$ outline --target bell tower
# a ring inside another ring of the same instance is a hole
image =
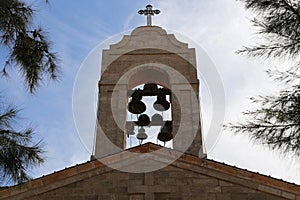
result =
[[[199,81],[197,77],[197,73],[195,49],[188,47],[188,44],[178,41],[173,34],[167,34],[167,32],[158,26],[152,26],[151,21],[151,15],[158,14],[158,10],[152,11],[152,6],[148,5],[146,10],[140,10],[139,13],[147,15],[147,26],[138,27],[129,35],[125,35],[119,43],[110,45],[109,49],[103,50],[102,57],[102,61],[101,76],[98,85],[99,89],[98,100],[97,123],[95,152],[94,157],[99,158],[122,151],[126,149],[126,136],[132,136],[136,137],[141,145],[147,139],[148,135],[145,128],[151,126],[160,127],[156,135],[157,140],[164,142],[172,141],[173,149],[190,154],[202,157],[207,156],[203,154],[202,135],[201,113],[199,101]],[[153,104],[148,105],[143,101],[148,96],[153,96],[156,100]],[[147,106],[152,106],[156,113],[151,116],[147,115]],[[164,120],[163,113],[167,111],[171,113],[171,120]],[[136,116],[136,120],[131,122],[128,118],[128,112]],[[143,87],[137,89],[140,84]]]

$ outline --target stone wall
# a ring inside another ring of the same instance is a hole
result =
[[[153,199],[158,200],[186,200],[190,199],[213,200],[272,200],[285,199],[285,198],[273,196],[273,195],[222,180],[217,179],[212,177],[185,170],[173,166],[169,166],[156,172],[139,174],[120,172],[116,170],[97,175],[81,181],[47,192],[40,194],[36,196],[27,198],[29,200],[48,200],[52,199],[61,200],[144,200],[142,199],[149,200]]]
[[[158,84],[168,88],[172,91],[171,100],[173,136],[173,148],[179,151],[194,155],[199,157],[199,152],[206,152],[202,150],[202,127],[200,116],[201,116],[199,104],[199,81],[197,76],[196,57],[196,53],[194,48],[189,48],[188,44],[178,41],[173,34],[169,34],[161,28],[156,26],[137,27],[130,35],[125,35],[121,41],[116,44],[110,45],[109,49],[103,50],[102,56],[101,75],[99,82],[99,92],[97,118],[97,124],[95,153],[94,157],[101,158],[120,152],[125,149],[126,145],[125,132],[124,133],[127,114],[127,104],[128,98],[127,91],[138,85],[150,82]],[[175,96],[179,103],[174,102]],[[206,157],[206,155],[201,155],[201,157]]]
[[[205,159],[201,159],[195,156],[183,154],[180,158],[170,164],[166,167],[150,173],[127,173],[115,170],[106,166],[102,162],[95,160],[68,168],[40,178],[9,188],[0,191],[0,200],[40,200],[47,200],[53,199],[62,200],[74,199],[83,200],[126,200],[184,200],[188,199],[213,200],[277,200],[281,199],[300,200],[300,186],[270,177],[238,168],[214,161]],[[116,154],[106,158],[105,162],[117,164],[121,162],[124,171],[128,165],[133,166],[139,166],[144,167],[139,162],[146,165],[152,160],[159,163],[164,163],[168,157],[173,158],[179,153],[173,150],[164,148],[165,151],[159,151],[162,147],[149,143],[131,149],[130,152],[139,153],[140,158],[137,163],[137,154],[131,159],[122,153]],[[152,153],[151,157],[145,155],[142,153]],[[124,160],[130,161],[124,164]]]

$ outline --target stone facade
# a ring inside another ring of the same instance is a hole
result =
[[[111,45],[110,49],[103,52],[102,75],[99,85],[98,127],[97,128],[96,151],[93,157],[97,159],[12,187],[0,189],[0,200],[138,200],[279,200],[283,199],[300,200],[300,186],[210,160],[199,157],[199,151],[202,147],[202,126],[200,116],[199,95],[199,82],[197,78],[195,51],[177,40],[159,27],[139,27],[129,36],[125,36],[122,41],[115,45]],[[136,85],[149,82],[150,81],[165,86],[171,90],[172,115],[174,140],[173,145],[174,149],[169,149],[150,143],[145,144],[134,148],[125,150],[124,129],[126,118],[126,105],[127,91]],[[136,173],[140,168],[142,173]]]
[[[16,199],[37,200],[41,199],[46,200],[54,199],[59,200],[194,200],[270,200],[289,199],[300,200],[300,188],[299,186],[247,171],[213,161],[198,158],[190,155],[184,154],[181,158],[166,167],[159,170],[147,173],[128,173],[109,168],[97,160],[88,162],[32,181],[27,183],[0,191],[0,200]],[[130,150],[136,152],[141,152],[154,151],[162,148],[153,144],[146,144]],[[108,158],[112,161],[117,162],[120,157],[119,153]],[[171,150],[167,150],[169,157],[178,152]]]
[[[146,199],[165,200],[193,200],[203,199],[208,200],[244,200],[251,199],[256,200],[260,199],[269,200],[283,199],[270,194],[248,188],[243,186],[220,180],[216,178],[181,169],[176,167],[169,166],[161,170],[151,173],[136,174],[121,172],[114,170],[109,172],[94,176],[88,179],[77,182],[42,194],[35,197],[24,198],[30,200],[37,200],[41,199],[46,200],[50,199],[63,200],[109,200],[113,199],[120,200],[142,200]]]
[[[187,47],[188,45],[177,40],[174,35],[168,33],[160,27],[152,26],[136,28],[130,35],[126,35],[119,43],[112,45],[107,50],[103,50],[102,59],[101,77],[99,83],[98,111],[97,115],[98,119],[97,129],[95,157],[99,158],[119,152],[124,150],[126,146],[125,139],[125,125],[127,114],[127,105],[128,101],[127,91],[138,85],[150,82],[159,84],[172,90],[171,99],[173,145],[174,149],[194,155],[199,156],[199,152],[203,152],[202,147],[202,129],[199,99],[199,82],[197,73],[195,49]]]

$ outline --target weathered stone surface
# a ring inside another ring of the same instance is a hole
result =
[[[37,179],[22,185],[9,188],[0,191],[0,200],[37,200],[41,199],[46,200],[54,199],[59,200],[73,199],[82,200],[126,200],[153,200],[162,199],[167,200],[174,199],[188,200],[192,199],[211,200],[278,200],[289,199],[300,200],[300,186],[281,181],[226,165],[217,162],[199,158],[185,154],[179,159],[165,168],[149,173],[129,173],[117,171],[103,165],[96,160]],[[151,144],[146,144],[131,150],[136,152],[140,151],[147,152],[150,148],[154,151],[162,147]],[[109,158],[116,161],[123,157],[118,154]],[[168,151],[168,156],[176,152]]]
[[[139,85],[149,82],[154,82],[168,88],[172,91],[171,100],[172,104],[173,140],[173,148],[179,151],[198,156],[202,145],[202,126],[200,117],[199,98],[199,81],[197,77],[196,56],[194,48],[189,48],[188,45],[177,40],[172,34],[168,34],[162,28],[154,26],[150,27],[139,27],[132,32],[131,35],[126,36],[117,44],[111,45],[109,49],[103,51],[102,57],[101,78],[99,82],[99,93],[97,117],[98,120],[96,140],[95,157],[100,158],[116,153],[125,149],[126,145],[126,141],[124,135],[128,98],[127,91]],[[112,147],[111,142],[117,147]],[[114,112],[118,114],[113,116]]]

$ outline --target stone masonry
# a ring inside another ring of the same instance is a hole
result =
[[[202,148],[202,129],[199,99],[199,82],[197,73],[195,49],[187,47],[188,45],[177,40],[174,35],[168,33],[160,27],[152,26],[136,28],[130,35],[126,35],[119,43],[112,45],[107,50],[103,50],[102,59],[101,77],[99,83],[99,89],[97,121],[97,129],[95,157],[98,158],[104,157],[124,150],[126,146],[124,134],[127,108],[127,91],[140,84],[152,82],[162,85],[168,88],[172,91],[171,99],[172,103],[173,138],[173,147],[177,150],[198,156]]]
[[[261,175],[213,161],[185,154],[179,159],[170,165],[166,167],[156,171],[148,173],[127,173],[112,169],[104,165],[97,160],[92,161],[60,171],[18,186],[16,186],[0,191],[0,200],[17,200],[21,199],[32,200],[50,200],[54,199],[59,200],[199,200],[274,200],[287,199],[300,200],[300,186]],[[162,147],[149,143],[129,150],[135,152],[141,152],[156,151]],[[120,154],[116,154],[109,157],[111,161],[119,162]],[[166,155],[171,156],[177,152],[166,148]]]

